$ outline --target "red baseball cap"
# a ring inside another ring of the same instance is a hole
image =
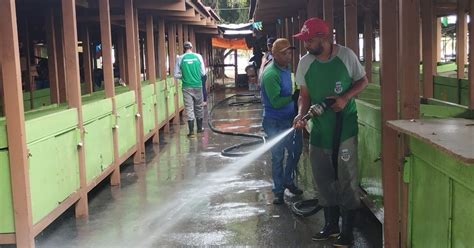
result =
[[[311,18],[307,20],[306,20],[303,25],[300,32],[292,36],[295,38],[299,40],[304,41],[308,40],[314,37],[324,37],[328,35],[329,33],[329,26],[324,20],[317,18]]]

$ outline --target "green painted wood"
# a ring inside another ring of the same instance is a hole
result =
[[[141,91],[142,93],[142,99],[144,99],[152,96],[154,93],[153,85],[147,83],[149,82],[145,81],[143,82],[142,83]]]
[[[167,95],[166,94],[166,81],[162,80],[164,81],[160,81],[155,84],[156,88],[157,95],[156,96],[157,102],[156,106],[158,115],[158,122],[159,124],[164,122],[167,118],[167,112],[166,114],[167,109],[166,100]]]
[[[142,98],[142,104],[143,108],[142,109],[143,121],[143,125],[144,135],[146,135],[153,131],[155,127],[155,123],[154,108],[155,108],[154,103],[156,98],[154,94],[150,95],[146,98]]]
[[[0,219],[0,233],[12,233],[15,231],[14,222],[14,213],[13,209],[12,200],[11,186],[9,164],[8,155],[8,151],[4,150],[0,150],[0,214],[1,218]]]
[[[178,80],[178,91],[177,89],[178,97],[178,104],[180,109],[184,107],[184,101],[182,87],[182,81],[180,80]]]
[[[6,128],[6,121],[5,117],[0,117],[0,149],[3,149],[8,147],[7,133]]]
[[[170,118],[175,112],[176,105],[175,103],[174,96],[176,91],[174,83],[172,78],[167,78],[167,83],[168,89],[167,87],[168,111],[168,118]]]
[[[115,99],[116,105],[116,109],[121,108],[135,104],[135,92],[133,91],[125,91],[125,92],[117,94],[116,94]]]
[[[71,194],[79,189],[79,170],[77,144],[77,132],[75,128],[62,134],[55,136],[51,136],[38,142],[32,144],[28,144],[29,156],[29,173],[33,223],[36,223],[52,211]]]
[[[86,171],[86,177],[88,183],[99,175],[112,164],[114,156],[113,139],[113,132],[114,118],[110,113],[85,125],[84,128],[85,133],[84,138],[85,159]]]
[[[109,98],[108,99],[104,99],[93,101],[91,101],[83,103],[82,108],[83,118],[84,124],[86,124],[96,119],[105,115],[110,115],[112,112],[112,100],[113,99]]]
[[[117,125],[118,127],[117,132],[118,140],[119,156],[124,155],[133,145],[137,144],[136,127],[136,121],[137,107],[135,103],[131,105],[125,106],[117,109]]]
[[[362,100],[356,99],[356,103],[358,114],[358,118],[359,122],[363,123],[374,128],[378,130],[381,130],[381,120],[380,107],[367,102]]]
[[[453,183],[453,201],[452,206],[453,210],[452,217],[452,247],[461,248],[465,248],[472,247],[474,243],[473,227],[474,219],[474,212],[472,211],[474,204],[474,191],[467,188],[457,183]]]
[[[411,247],[438,247],[443,248],[448,247],[450,242],[449,237],[449,228],[450,206],[449,200],[450,190],[450,182],[448,177],[439,171],[434,169],[427,163],[415,155],[412,166],[412,178],[410,186],[410,201],[409,206],[411,213]]]
[[[69,109],[63,109],[63,107],[59,107],[57,108],[47,109],[43,111],[36,111],[28,113],[25,113],[25,118],[26,142],[30,143],[38,140],[44,138],[61,133],[72,128],[76,127],[78,122],[77,115],[77,109],[73,108]]]

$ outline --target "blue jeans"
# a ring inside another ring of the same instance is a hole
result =
[[[288,135],[274,146],[271,150],[272,158],[271,157],[272,165],[272,172],[273,186],[272,191],[276,194],[283,193],[285,188],[284,185],[290,185],[294,184],[294,177],[296,170],[302,151],[302,130],[296,130]],[[292,127],[292,120],[277,120],[264,117],[262,125],[266,134],[270,139],[278,135]],[[285,150],[287,151],[286,166],[282,165],[285,157]]]

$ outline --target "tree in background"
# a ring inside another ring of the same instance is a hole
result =
[[[202,0],[202,3],[212,8],[222,19],[222,23],[236,23],[234,24],[243,23],[248,23],[248,15],[250,0]]]

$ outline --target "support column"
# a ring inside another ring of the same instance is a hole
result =
[[[323,12],[324,20],[328,23],[329,27],[330,33],[333,34],[334,26],[334,7],[333,0],[323,0]],[[331,35],[331,38],[333,38],[333,35]]]
[[[170,75],[172,78],[174,75],[174,68],[176,61],[176,51],[177,53],[176,44],[176,24],[171,23],[168,27],[168,39],[169,57]],[[174,100],[175,106],[175,116],[173,119],[173,124],[179,124],[179,111],[177,97],[177,92],[178,86],[177,88],[176,80],[173,79],[176,91],[172,99],[173,102]],[[194,40],[194,32],[192,31],[191,30],[193,38],[192,36],[193,42]],[[192,46],[196,47],[195,41]]]
[[[466,54],[467,34],[466,29],[467,31],[467,16],[465,10],[466,4],[466,0],[458,0],[457,12],[456,35],[456,52],[457,74],[457,78],[459,79],[463,78],[465,74],[464,71],[464,66],[466,63],[466,58],[467,58]]]
[[[165,31],[165,23],[164,21],[161,17],[158,21],[158,52],[159,58],[158,62],[159,68],[159,78],[163,81],[159,83],[165,83],[165,91],[167,87],[166,80],[167,73],[166,62],[166,55],[167,53],[165,45],[166,45]],[[170,126],[168,121],[166,121],[166,123],[164,127],[164,132],[169,134],[170,130]],[[169,116],[168,109],[168,100],[165,96],[166,111],[166,117]]]
[[[437,62],[441,61],[441,45],[442,33],[442,29],[441,18],[436,18],[436,35],[435,46]],[[437,71],[434,72],[437,73]],[[435,68],[437,68],[436,66]]]
[[[189,34],[188,25],[183,25],[183,38],[185,42],[188,41],[189,41]]]
[[[112,41],[111,30],[110,9],[110,5],[109,0],[99,0],[100,29],[101,36],[102,52],[103,73],[104,81],[104,85],[106,97],[112,99],[112,112],[116,119],[117,117],[116,105],[115,98],[115,91],[113,70],[112,53]],[[112,166],[114,167],[110,180],[110,184],[115,186],[120,184],[120,169],[118,147],[118,139],[117,128],[113,128],[113,137],[114,157],[114,161]]]
[[[365,11],[364,20],[364,51],[365,69],[367,78],[369,83],[373,83],[372,78],[372,66],[373,56],[372,58],[373,50],[372,45],[373,35],[372,14],[371,10],[367,10]]]
[[[156,75],[155,54],[154,33],[154,29],[153,16],[146,16],[146,42],[147,74],[147,78],[153,86],[153,90],[155,95],[157,95],[155,84],[156,84]],[[154,144],[159,144],[158,114],[157,110],[156,101],[153,107],[154,111],[155,128],[154,133],[152,139]]]
[[[399,15],[400,25],[400,45],[399,70],[400,76],[399,81],[400,103],[400,111],[401,119],[418,119],[420,116],[420,95],[419,88],[420,77],[419,73],[420,35],[420,11],[419,1],[405,0],[399,0],[400,5],[399,7],[400,11]],[[401,247],[407,246],[408,236],[408,195],[409,191],[408,184],[404,183],[400,176],[399,181],[401,192],[399,196],[401,200],[400,219],[400,227]],[[406,139],[402,136],[399,147],[398,161],[403,161],[405,157],[410,153]],[[404,163],[397,163],[400,174],[403,170]]]
[[[469,59],[470,59],[468,76],[469,80],[469,85],[468,87],[469,91],[468,95],[469,99],[468,103],[469,109],[473,110],[474,108],[474,2],[470,0],[470,6],[469,4],[470,12],[470,18],[471,22],[469,26],[469,33],[472,34],[469,39],[469,55],[470,53]]]
[[[434,33],[434,18],[435,20],[433,1],[431,0],[421,0],[422,28],[422,41],[423,79],[423,97],[429,98],[433,97],[433,80],[434,70],[436,66],[434,62],[434,58],[435,54],[433,53],[435,50],[433,47],[433,41],[436,37]]]
[[[184,39],[183,34],[183,25],[181,24],[176,24],[177,29],[178,45],[178,54],[182,54],[184,53],[183,48],[184,41],[182,40]],[[195,46],[196,46],[196,44],[192,44]]]
[[[83,46],[83,53],[84,73],[85,93],[89,94],[93,92],[94,90],[93,86],[92,71],[92,62],[90,44],[89,28],[86,23],[85,23],[81,33],[81,38]],[[105,81],[105,77],[104,75],[104,79]]]
[[[48,78],[50,85],[50,98],[52,104],[59,103],[58,77],[57,54],[57,44],[55,38],[56,34],[54,15],[54,10],[50,9],[46,17],[46,38],[48,54]]]
[[[23,99],[22,89],[18,34],[15,0],[0,0],[0,32],[3,34],[0,37],[0,55],[2,58],[1,69],[3,82],[9,82],[3,84],[5,114],[6,118],[8,143],[10,172],[15,223],[15,238],[17,247],[34,247],[34,240],[32,218],[31,201],[29,179],[28,156],[26,140]]]
[[[357,19],[357,0],[344,0],[344,13],[345,35],[345,45],[353,50],[355,54],[359,57],[359,43]]]
[[[118,33],[117,38],[117,51],[119,66],[119,78],[124,81],[126,81],[127,77],[126,61],[125,56],[124,32],[121,29]],[[128,82],[124,82],[127,84],[128,84]]]
[[[144,57],[141,53],[142,49],[139,33],[139,28],[138,9],[133,7],[134,17],[134,34],[136,54],[137,61],[136,62],[136,68],[137,74],[135,74],[137,78],[137,107],[138,111],[137,120],[137,129],[139,134],[138,136],[138,144],[139,148],[136,149],[140,151],[140,156],[134,156],[134,164],[139,164],[145,162],[145,145],[143,123],[143,115],[142,92],[142,83],[141,72]]]
[[[307,17],[310,18],[315,17],[322,18],[322,0],[308,0],[307,5]]]
[[[141,102],[138,101],[138,91],[140,90],[139,86],[138,77],[138,73],[136,64],[138,59],[136,52],[136,42],[137,42],[135,34],[135,24],[134,17],[133,0],[124,0],[125,18],[125,25],[126,47],[127,75],[127,81],[131,90],[133,90],[135,93],[137,105],[141,105]],[[140,143],[141,139],[141,134],[139,125],[141,125],[140,117],[137,114],[136,123],[137,150],[134,156],[134,162],[144,161],[144,152]]]
[[[79,62],[77,48],[78,45],[76,19],[76,11],[75,0],[62,0],[63,27],[64,43],[69,45],[64,47],[64,56],[66,68],[67,86],[67,102],[70,107],[77,108],[78,112],[78,129],[80,130],[81,144],[78,147],[80,183],[80,196],[79,200],[76,204],[76,217],[84,217],[88,216],[88,209],[87,186],[84,150],[83,146],[84,142],[84,134],[81,95],[80,83]]]
[[[26,75],[27,73],[26,83],[28,86],[28,90],[30,94],[30,109],[34,109],[34,100],[33,102],[34,95],[34,91],[36,86],[31,72],[31,66],[32,68],[31,61],[31,49],[32,47],[30,39],[29,21],[27,17],[26,17],[22,20],[24,20],[24,26],[25,32],[24,37],[25,41],[24,46],[26,50],[25,56],[26,58]]]
[[[57,34],[56,32],[57,55],[56,60],[57,58],[58,78],[58,83],[59,99],[60,103],[65,103],[67,100],[67,84],[65,63],[64,54],[65,44],[64,46],[63,24],[62,15],[63,15],[61,11],[59,11],[59,18],[55,23]]]
[[[337,21],[335,22],[336,36],[336,43],[344,46],[346,45],[345,40],[344,22],[342,21]]]
[[[386,123],[389,120],[394,120],[398,119],[397,100],[397,86],[399,81],[398,68],[398,12],[397,14],[398,6],[397,1],[380,1],[380,51],[381,59],[380,75],[381,93],[382,141],[382,180],[384,199],[384,223],[383,227],[384,239],[384,245],[388,248],[396,248],[400,247],[399,236],[400,232],[399,219],[399,192],[398,188],[399,182],[399,173],[397,148],[398,144],[398,136],[396,131],[388,127]]]

